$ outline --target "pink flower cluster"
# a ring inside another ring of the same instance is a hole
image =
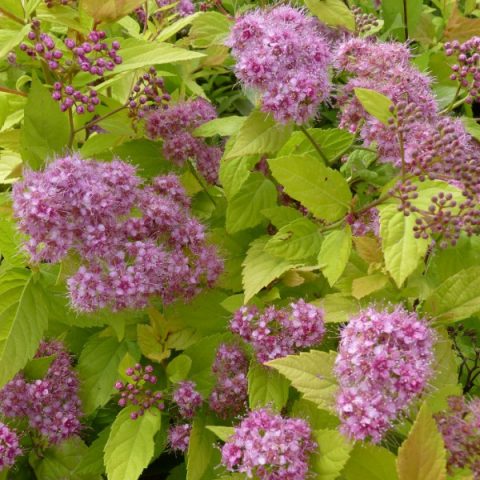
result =
[[[124,407],[128,405],[132,405],[138,407],[136,411],[133,411],[130,415],[131,419],[134,420],[143,415],[146,410],[154,408],[160,410],[164,410],[163,394],[159,391],[155,391],[150,387],[157,383],[157,377],[152,374],[154,368],[150,365],[144,366],[137,364],[132,368],[126,369],[126,375],[132,379],[126,383],[117,380],[115,387],[120,393],[121,397],[118,402],[119,406]]]
[[[222,449],[222,463],[229,471],[244,473],[250,478],[254,477],[263,480],[305,480],[308,476],[308,465],[309,455],[316,449],[317,445],[312,439],[312,431],[306,420],[295,418],[285,418],[266,409],[259,409],[250,412],[235,428],[235,432],[225,444]]]
[[[314,18],[306,15],[304,11],[287,6],[280,6],[267,10],[258,10],[245,14],[237,19],[227,43],[232,49],[232,54],[236,61],[235,74],[246,87],[258,90],[262,96],[262,110],[272,114],[276,120],[282,123],[294,122],[302,125],[314,117],[321,102],[328,97],[330,90],[330,83],[327,70],[330,59],[329,47],[322,33],[322,25]]]
[[[178,408],[180,416],[187,419],[193,418],[198,410],[201,406],[203,401],[201,394],[197,391],[195,382],[191,381],[181,381],[173,393],[172,398]]]
[[[15,431],[4,424],[0,421],[0,473],[4,470],[13,466],[16,460],[16,458],[22,454],[22,451],[19,444],[19,440],[17,435]]]
[[[168,433],[168,441],[169,445],[172,450],[181,452],[183,454],[187,452],[189,444],[190,437],[192,426],[189,424],[178,424],[180,425],[170,426]]]
[[[245,306],[236,311],[230,325],[231,331],[239,335],[255,349],[257,360],[262,363],[294,353],[298,350],[309,347],[320,343],[325,333],[324,318],[323,310],[301,300],[290,304],[289,308],[277,308],[273,306],[267,307],[261,314],[256,306]]]
[[[244,351],[239,347],[233,344],[221,344],[217,350],[214,362],[211,369],[216,377],[216,384],[209,398],[209,406],[220,418],[225,419],[239,415],[245,409],[248,397],[247,392],[248,383],[247,378],[249,364],[248,359]]]
[[[199,171],[209,183],[216,184],[222,151],[220,148],[207,145],[203,139],[194,137],[192,133],[194,129],[207,122],[214,119],[217,115],[213,106],[206,100],[200,98],[178,103],[163,110],[155,110],[146,117],[146,133],[152,139],[163,138],[163,152],[166,158],[180,166],[190,159],[194,159]]]
[[[397,305],[392,311],[369,307],[353,317],[342,331],[338,354],[335,365],[335,371],[340,387],[337,399],[337,408],[343,433],[356,440],[370,439],[375,443],[379,442],[395,420],[408,408],[413,399],[422,394],[432,373],[433,349],[434,333],[425,320]]]
[[[29,382],[21,372],[0,391],[0,413],[6,417],[13,418],[27,418],[29,427],[51,444],[55,444],[78,433],[81,427],[80,421],[81,407],[78,395],[79,383],[77,375],[72,366],[72,359],[61,342],[55,341],[42,341],[35,357],[40,358],[50,356],[55,356],[44,378]]]
[[[189,200],[175,175],[154,178],[151,185],[143,185],[133,166],[117,160],[107,163],[84,160],[75,154],[54,160],[43,172],[26,171],[23,181],[16,183],[13,189],[14,211],[22,232],[30,236],[26,248],[35,262],[45,261],[59,262],[71,252],[77,252],[82,264],[67,282],[72,304],[76,310],[88,312],[107,307],[115,310],[144,307],[151,295],[160,296],[167,304],[179,297],[191,300],[205,285],[212,286],[222,270],[222,265],[215,248],[206,244],[204,227],[190,215]]]
[[[480,399],[474,399],[467,403],[463,397],[450,397],[448,401],[449,405],[449,411],[440,413],[435,416],[438,427],[443,437],[448,454],[448,465],[449,471],[453,474],[455,468],[467,468],[471,469],[475,480],[480,480]]]

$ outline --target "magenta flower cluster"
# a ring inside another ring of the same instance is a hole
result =
[[[452,475],[456,467],[460,469],[467,468],[471,469],[475,480],[480,479],[480,399],[473,399],[468,403],[464,397],[450,397],[448,401],[449,406],[449,410],[435,415],[436,421],[444,440],[445,446],[448,452],[448,469]]]
[[[306,420],[295,418],[285,418],[266,409],[259,409],[250,412],[235,428],[235,432],[228,440],[222,448],[222,463],[229,471],[244,473],[250,478],[254,477],[263,480],[304,480],[308,478],[308,465],[309,455],[318,447],[312,439],[312,431]]]
[[[4,470],[13,466],[16,460],[16,458],[22,454],[17,433],[12,429],[6,425],[0,422],[0,473]]]
[[[194,160],[198,170],[208,182],[214,184],[217,180],[222,150],[218,147],[207,145],[204,140],[193,136],[193,130],[203,124],[217,117],[215,109],[208,101],[198,97],[198,99],[178,103],[163,110],[155,110],[146,117],[146,124],[145,128],[148,136],[152,139],[163,138],[163,155],[169,160],[181,166],[190,159]]]
[[[239,335],[253,347],[258,361],[262,363],[294,353],[298,350],[316,345],[321,342],[325,333],[324,318],[323,310],[305,302],[301,299],[286,308],[277,308],[273,306],[267,307],[261,314],[256,306],[245,306],[236,311],[230,324],[231,331]]]
[[[243,349],[233,344],[222,344],[217,348],[215,359],[212,367],[212,371],[216,378],[216,384],[209,398],[209,406],[220,418],[225,419],[237,416],[245,409],[247,402],[248,395],[247,391],[248,385],[247,378],[249,363],[248,359]]]
[[[304,11],[288,6],[279,6],[268,10],[258,10],[247,13],[237,19],[227,43],[232,49],[232,54],[236,61],[235,74],[245,86],[259,91],[262,97],[262,110],[273,115],[278,122],[285,123],[292,121],[300,125],[314,117],[321,102],[327,99],[330,91],[330,83],[327,70],[330,59],[329,46],[322,34],[322,26],[316,19],[307,15]]]
[[[196,389],[196,384],[192,381],[181,381],[173,392],[172,398],[178,409],[180,416],[187,419],[193,418],[198,410],[202,406],[203,398],[201,395]]]
[[[456,80],[468,93],[464,103],[471,104],[475,101],[480,99],[480,36],[474,36],[465,42],[461,43],[457,41],[449,42],[445,43],[444,48],[447,56],[456,56],[457,62],[451,66],[452,71],[451,80]]]
[[[175,175],[153,178],[151,185],[145,185],[136,174],[135,167],[117,160],[107,163],[84,160],[75,154],[54,160],[43,172],[26,171],[23,181],[15,183],[13,190],[14,211],[21,230],[30,237],[25,246],[33,261],[59,262],[71,252],[76,252],[82,262],[77,272],[67,280],[72,305],[76,310],[89,312],[105,307],[117,310],[129,307],[143,308],[152,294],[161,297],[166,304],[180,297],[188,300],[201,291],[204,286],[212,286],[222,270],[222,264],[214,247],[206,244],[204,227],[190,215],[189,200]]]
[[[190,424],[178,424],[180,425],[170,426],[168,433],[168,442],[170,447],[173,451],[177,451],[183,454],[187,452],[189,444],[191,431],[192,427]]]
[[[356,440],[370,439],[373,443],[378,443],[400,415],[406,411],[413,400],[424,392],[432,371],[434,333],[425,320],[418,317],[416,313],[410,313],[401,306],[397,306],[392,310],[381,310],[371,307],[361,311],[357,316],[353,317],[342,331],[338,354],[335,365],[335,371],[339,385],[339,392],[337,398],[337,410],[341,423],[341,429],[344,434]]]
[[[146,410],[153,409],[164,410],[163,396],[162,392],[152,390],[153,386],[157,383],[157,378],[153,373],[154,368],[150,365],[143,367],[140,363],[125,370],[125,374],[132,379],[127,382],[117,381],[114,388],[120,392],[120,398],[117,405],[124,407],[131,405],[138,408],[130,414],[131,419],[135,420],[144,414]]]
[[[86,112],[93,112],[98,104],[100,104],[100,100],[96,91],[90,88],[87,94],[82,93],[82,91],[76,89],[70,85],[65,85],[60,82],[54,82],[53,89],[52,98],[56,101],[60,102],[60,108],[62,112],[64,112],[72,108],[74,108],[77,114],[83,114]]]
[[[81,406],[78,394],[79,382],[77,375],[72,366],[72,360],[61,341],[42,341],[36,354],[36,358],[55,356],[44,378],[30,381],[27,380],[22,372],[20,373],[0,390],[0,413],[8,418],[24,418],[28,420],[29,428],[33,430],[50,444],[55,444],[78,433],[80,429]]]

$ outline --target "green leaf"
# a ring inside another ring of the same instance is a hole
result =
[[[289,381],[287,380],[275,370],[266,367],[260,364],[252,363],[249,369],[248,376],[248,383],[249,405],[251,409],[270,405],[280,412],[285,405],[288,399],[289,391]]]
[[[105,455],[104,458],[107,476],[109,480],[137,480],[152,458],[154,451],[154,436],[159,431],[161,424],[161,416],[160,412],[153,412],[147,409],[143,415],[134,420],[130,419],[130,414],[138,408],[130,405],[122,409],[117,416],[112,424],[110,434],[104,450]]]
[[[345,215],[348,210],[351,197],[351,193],[345,178],[337,171],[326,167],[321,161],[310,155],[293,155],[274,158],[268,161],[274,178],[285,188],[286,193],[298,201],[318,218],[328,221],[335,221]]]
[[[371,294],[380,290],[386,286],[389,281],[389,277],[381,273],[377,273],[375,274],[369,275],[353,279],[352,284],[352,296],[357,299],[361,299]]]
[[[380,213],[380,231],[386,267],[396,284],[400,287],[411,273],[417,268],[420,262],[424,257],[428,247],[429,241],[425,239],[415,239],[413,232],[413,228],[415,224],[415,215],[406,216],[401,212],[399,212],[396,205],[388,205],[383,207],[379,207]]]
[[[195,19],[189,33],[189,38],[193,48],[198,48],[203,49],[213,45],[223,45],[230,31],[232,21],[227,16],[217,12],[206,12]]]
[[[76,468],[80,463],[88,450],[87,447],[79,437],[74,437],[64,441],[58,445],[50,447],[42,453],[42,459],[31,455],[30,462],[35,472],[35,478],[39,480],[101,480],[100,474],[81,474],[76,472]]]
[[[232,148],[227,153],[225,157],[227,159],[248,155],[274,153],[278,151],[288,139],[292,129],[292,125],[284,125],[276,123],[271,116],[258,110],[254,110],[245,121],[239,131]]]
[[[352,144],[354,140],[354,135],[344,130],[336,128],[329,129],[309,128],[308,132],[320,147],[323,153],[330,162],[342,155]],[[308,138],[306,138],[304,133],[300,131],[295,131],[287,142],[278,153],[278,157],[293,154],[303,154],[307,153],[317,155],[319,154]]]
[[[110,425],[98,434],[98,436],[89,446],[87,451],[82,456],[81,460],[75,469],[75,472],[81,475],[90,475],[90,477],[94,475],[101,475],[105,473],[105,468],[103,458],[103,451],[110,434]]]
[[[206,426],[206,428],[216,435],[219,439],[223,441],[227,441],[234,433],[235,430],[234,427],[222,426],[217,426],[210,425]]]
[[[408,33],[409,37],[413,37],[421,17],[422,11],[423,0],[390,0],[386,2],[382,2],[382,11],[385,24],[385,29],[389,29],[394,26],[396,20],[399,18],[403,27],[407,22]],[[393,32],[398,40],[402,41],[406,40],[405,31],[405,27],[401,28],[393,28]],[[406,16],[407,20],[405,23],[405,17]]]
[[[269,237],[261,237],[252,242],[243,263],[242,281],[245,297],[244,302],[246,303],[263,288],[265,287],[291,268],[295,266],[291,262],[277,258],[264,250]]]
[[[251,175],[251,170],[258,161],[258,156],[248,156],[244,157],[238,157],[227,161],[222,160],[219,173],[220,181],[224,189],[225,195],[228,199],[230,199],[239,192],[243,185]]]
[[[24,253],[21,249],[19,240],[17,238],[17,233],[14,222],[4,218],[0,218],[0,253],[3,258],[2,263],[6,262],[11,265],[18,266],[23,266],[26,262],[26,258]]]
[[[205,123],[198,127],[193,132],[195,136],[200,137],[209,137],[217,135],[224,136],[230,136],[238,132],[244,123],[247,117],[235,116],[230,116],[228,117],[217,118]]]
[[[156,39],[157,41],[162,42],[168,39],[180,31],[192,24],[195,19],[201,16],[201,12],[197,12],[195,13],[179,19],[162,29],[160,33]]]
[[[300,398],[293,403],[290,412],[290,416],[294,417],[303,418],[307,420],[312,429],[316,430],[323,429],[336,429],[339,425],[339,420],[337,416],[323,409],[317,407],[313,402]]]
[[[341,230],[335,230],[326,236],[321,246],[320,252],[318,256],[318,262],[323,273],[332,287],[340,277],[344,271],[351,253],[352,241],[351,228],[348,226]]]
[[[426,300],[424,306],[425,312],[435,317],[435,320],[451,322],[464,319],[480,311],[480,285],[478,281],[480,273],[480,267],[476,266],[461,271],[447,279],[437,288],[432,293]]]
[[[46,374],[52,363],[55,359],[57,355],[50,355],[44,357],[34,358],[27,363],[23,370],[23,373],[26,378],[31,381],[33,380],[42,379]]]
[[[343,26],[352,31],[355,31],[355,19],[353,14],[342,0],[305,0],[305,3],[310,10],[325,24],[335,26]]]
[[[277,206],[272,208],[263,210],[262,213],[277,229],[280,229],[288,224],[292,223],[296,220],[304,218],[302,214],[296,209],[291,207],[283,206]]]
[[[121,18],[126,15],[127,15],[143,3],[143,0],[103,0],[100,4],[95,0],[80,0],[80,8],[92,16],[97,23],[114,21]]]
[[[167,367],[166,372],[171,382],[175,383],[186,379],[190,370],[192,364],[192,360],[187,355],[181,354],[170,361]]]
[[[360,305],[354,298],[346,297],[339,293],[325,295],[319,303],[321,307],[325,310],[325,323],[339,323],[346,322],[350,316],[358,312]],[[315,300],[314,304],[317,303]]]
[[[480,126],[475,119],[468,117],[464,116],[462,117],[461,118],[462,122],[465,128],[468,132],[471,135],[478,141],[480,141]]]
[[[20,44],[30,29],[30,25],[27,24],[19,30],[14,30],[0,29],[0,59],[2,59],[19,44]]]
[[[52,98],[47,88],[42,85],[42,83],[34,76],[25,109],[24,114],[24,123],[22,129],[21,136],[22,156],[33,169],[40,169],[44,164],[46,159],[53,156],[56,153],[60,153],[67,148],[69,136],[69,129],[66,114],[62,113],[57,103]]]
[[[350,455],[353,445],[341,434],[336,430],[323,429],[315,432],[315,439],[318,445],[318,451],[313,460],[313,468],[316,473],[316,480],[335,480],[340,474]]]
[[[226,213],[226,226],[227,232],[232,234],[245,229],[253,227],[264,221],[264,217],[261,213],[261,210],[275,206],[277,197],[277,191],[274,184],[261,173],[252,173],[243,184],[239,191],[232,197],[228,203]]]
[[[274,255],[289,260],[304,260],[317,255],[322,244],[322,238],[319,232],[318,226],[305,217],[301,217],[286,225],[280,228],[278,232],[267,242],[265,250]]]
[[[205,480],[212,477],[205,477],[205,475],[211,468],[215,458],[219,455],[214,446],[215,436],[208,428],[205,417],[198,414],[193,423],[192,430],[190,436],[187,459],[187,473],[186,480]]]
[[[118,377],[118,368],[121,361],[128,350],[126,342],[119,343],[116,338],[94,335],[89,340],[85,345],[79,359],[78,370],[81,382],[80,396],[82,400],[82,406],[85,413],[90,414],[97,408],[107,403],[114,390],[114,384]]]
[[[356,444],[344,469],[343,474],[347,480],[358,480],[362,479],[375,480],[398,480],[395,463],[396,458],[395,455],[385,448],[368,444],[359,443]]]
[[[321,408],[334,412],[335,395],[337,388],[336,381],[333,372],[333,368],[336,356],[336,352],[327,352],[312,350],[309,352],[303,352],[298,355],[291,355],[268,362],[267,365],[277,370],[288,379],[295,388],[302,393],[304,398],[311,401]]]
[[[13,378],[16,373],[26,365],[29,360],[33,358],[40,342],[47,327],[48,310],[44,292],[39,283],[35,281],[30,270],[17,268],[6,271],[0,275],[0,363],[2,367],[0,371],[0,388]]]
[[[358,99],[366,111],[386,125],[388,125],[388,119],[392,117],[392,114],[389,109],[393,104],[391,100],[384,95],[374,90],[357,87],[354,90]]]
[[[436,423],[432,417],[428,407],[424,404],[421,408],[407,439],[403,443],[398,452],[397,465],[397,469],[399,480],[444,480],[447,478],[446,467],[446,452],[444,446],[443,439],[437,428]]]

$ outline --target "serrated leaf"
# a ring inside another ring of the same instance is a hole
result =
[[[318,451],[313,460],[313,468],[316,473],[316,480],[335,480],[340,474],[350,455],[353,445],[341,434],[336,430],[323,429],[315,432],[315,439],[318,445]]]
[[[258,156],[247,156],[245,157],[238,157],[227,161],[222,160],[219,173],[220,182],[224,189],[225,195],[230,200],[242,187],[251,174],[251,170],[258,161]]]
[[[151,325],[141,324],[137,324],[137,342],[143,355],[153,361],[159,362],[169,357],[170,353],[160,341],[157,334]]]
[[[47,159],[55,154],[61,152],[66,148],[69,137],[69,129],[65,114],[61,112],[57,103],[52,98],[47,88],[34,76],[25,109],[24,114],[24,123],[22,129],[21,136],[22,156],[34,170],[42,167]]]
[[[436,288],[426,300],[424,306],[424,311],[433,316],[439,321],[446,321],[451,322],[464,319],[480,311],[480,287],[478,280],[480,273],[480,267],[475,266],[459,272],[449,278]]]
[[[153,412],[148,409],[140,416],[135,420],[130,419],[130,414],[138,408],[130,405],[122,409],[117,416],[112,424],[110,434],[104,449],[105,454],[104,459],[108,480],[137,480],[140,476],[142,472],[148,465],[153,456],[154,450],[154,436],[159,431],[161,424],[161,416],[160,412]]]
[[[277,191],[273,183],[260,173],[251,173],[239,190],[228,202],[226,213],[226,228],[228,233],[232,234],[248,228],[251,228],[264,221],[264,217],[261,213],[261,210],[272,207],[276,205]]]
[[[185,354],[179,355],[169,362],[166,371],[170,381],[174,383],[178,382],[187,378],[189,372],[192,365],[192,360]]]
[[[100,4],[95,0],[80,0],[80,7],[86,12],[93,17],[97,23],[114,21],[121,18],[126,15],[127,15],[143,3],[143,0],[105,0]]]
[[[274,255],[288,260],[295,261],[304,260],[317,255],[320,250],[322,243],[322,238],[319,232],[318,226],[305,217],[297,219],[290,223],[280,228],[278,232],[268,241],[265,247],[266,251]]]
[[[230,116],[228,117],[217,118],[205,123],[198,127],[194,130],[193,134],[198,137],[209,137],[217,135],[224,136],[230,136],[238,132],[244,123],[247,117],[237,116]]]
[[[446,452],[444,446],[443,439],[437,428],[436,422],[433,419],[427,406],[424,404],[420,410],[413,426],[409,433],[408,437],[401,446],[398,452],[397,465],[397,469],[399,480],[445,480],[447,477],[446,466]]]
[[[353,14],[342,0],[305,0],[305,3],[310,10],[325,24],[335,26],[344,26],[353,32],[355,29],[355,19]]]
[[[321,408],[332,411],[334,410],[335,396],[337,385],[333,372],[333,368],[336,356],[336,352],[327,352],[312,350],[309,352],[303,352],[298,355],[291,355],[268,362],[267,365],[277,370],[291,382],[292,386],[302,393],[304,398],[311,401]]]
[[[330,162],[337,158],[350,148],[354,140],[354,135],[344,130],[335,128],[329,129],[310,128],[308,131],[309,135],[314,139],[321,149],[326,158]],[[278,157],[293,154],[309,154],[318,155],[318,153],[308,138],[306,138],[304,133],[300,131],[295,131],[287,142],[278,153]]]
[[[32,359],[36,352],[39,344],[47,327],[48,319],[48,310],[44,292],[40,284],[35,281],[30,270],[17,268],[6,271],[0,275],[0,363],[2,367],[0,371],[0,388],[12,379],[16,373],[26,365],[28,360]]]
[[[417,239],[414,237],[413,230],[415,223],[415,215],[406,216],[401,212],[399,212],[396,205],[388,205],[380,208],[380,231],[386,267],[396,284],[400,287],[411,273],[415,270],[425,255],[427,250],[429,241],[423,238]]]
[[[79,359],[78,370],[81,382],[80,396],[82,400],[82,408],[86,414],[90,414],[97,408],[107,403],[114,390],[114,384],[118,376],[118,368],[121,361],[129,349],[125,341],[120,343],[113,337],[105,337],[93,335],[85,345]]]
[[[392,114],[389,109],[393,104],[389,98],[382,94],[374,90],[357,87],[354,90],[358,99],[366,111],[386,125],[388,125],[388,119],[392,117]]]
[[[288,139],[292,130],[291,126],[276,123],[271,116],[255,109],[245,121],[239,131],[234,144],[224,158],[229,159],[240,156],[260,154],[274,153],[278,151]]]
[[[254,409],[260,407],[270,406],[280,412],[288,400],[289,388],[290,382],[276,371],[256,363],[252,363],[248,372],[248,387],[249,403],[250,409]]]
[[[341,230],[335,230],[327,235],[322,243],[318,258],[318,263],[324,275],[327,279],[330,285],[333,286],[340,277],[344,271],[351,253],[352,239],[351,230],[349,226]]]
[[[227,441],[234,433],[235,430],[234,427],[223,426],[219,426],[207,425],[206,428],[216,435],[219,439],[223,441]]]
[[[242,282],[244,289],[245,296],[244,301],[246,303],[263,288],[272,282],[295,265],[288,261],[280,259],[265,251],[265,247],[269,237],[262,237],[252,242],[243,263]]]
[[[343,176],[337,171],[325,166],[319,159],[307,154],[302,155],[293,155],[274,158],[268,162],[274,177],[284,188],[287,194],[298,201],[318,218],[328,221],[335,221],[345,215],[348,210],[351,197],[351,193],[347,183]]]
[[[214,446],[215,438],[214,433],[209,430],[204,416],[197,416],[194,420],[190,436],[187,459],[187,473],[186,480],[203,480],[206,472],[211,468],[215,457],[218,453]]]
[[[375,480],[398,480],[395,463],[396,458],[394,454],[385,448],[373,445],[358,443],[354,448],[344,469],[343,474],[347,480],[358,480],[362,479]]]
[[[196,18],[193,23],[189,33],[189,39],[193,47],[204,49],[212,45],[224,45],[226,38],[229,34],[232,22],[227,16],[217,12],[209,11]]]

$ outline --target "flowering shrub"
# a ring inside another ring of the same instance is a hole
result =
[[[480,8],[476,1],[398,0],[308,0],[298,3],[209,0],[1,0],[0,17],[0,479],[77,480],[185,479],[190,480],[480,480],[480,347]]]

